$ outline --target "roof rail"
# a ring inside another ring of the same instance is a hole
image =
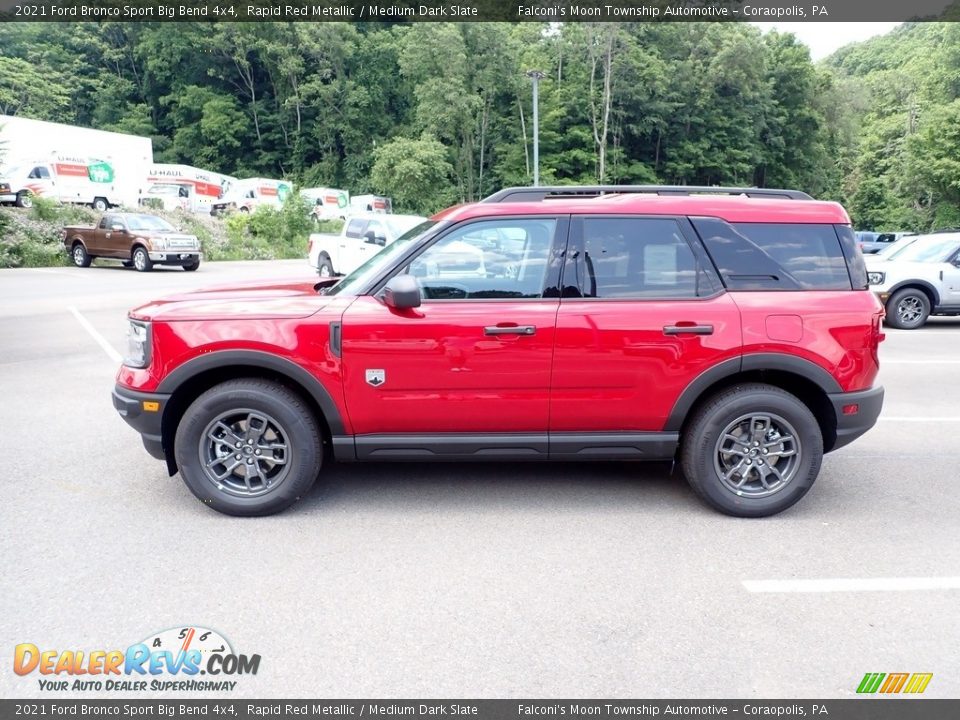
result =
[[[721,187],[715,186],[627,185],[604,185],[582,186],[572,185],[567,186],[517,187],[506,188],[483,199],[483,203],[514,202],[534,202],[543,200],[599,197],[608,194],[648,194],[681,196],[705,194],[722,195],[743,195],[753,198],[764,198],[802,200],[813,200],[811,196],[801,191],[781,189]]]

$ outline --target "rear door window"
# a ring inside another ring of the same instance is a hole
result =
[[[672,218],[588,217],[574,219],[573,245],[568,253],[563,275],[564,297],[619,299],[660,298],[691,298],[714,293],[715,287],[704,274],[695,254],[687,242],[677,221]]]
[[[730,223],[714,218],[690,218],[729,290],[851,290],[851,280],[838,235],[832,224],[751,223]]]

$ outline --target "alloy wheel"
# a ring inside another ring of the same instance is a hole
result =
[[[256,497],[275,490],[289,474],[290,445],[287,432],[274,417],[260,411],[249,409],[235,409],[220,414],[208,424],[200,440],[199,449],[201,464],[205,477],[219,490],[238,497]]]
[[[790,483],[797,473],[801,458],[801,445],[796,430],[781,416],[770,413],[751,413],[739,417],[727,425],[716,444],[714,456],[714,467],[723,486],[738,496],[754,498],[767,497],[780,491]]]

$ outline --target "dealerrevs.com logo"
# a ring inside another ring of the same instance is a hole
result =
[[[16,644],[14,655],[14,673],[23,676],[39,673],[39,690],[51,691],[233,691],[238,683],[233,677],[244,675],[255,675],[259,669],[261,658],[259,654],[237,654],[225,637],[211,629],[191,626],[171,629],[152,634],[142,641],[130,645],[124,650],[65,650],[43,649],[32,643]]]

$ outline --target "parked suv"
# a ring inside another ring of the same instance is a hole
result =
[[[925,324],[930,315],[960,315],[960,232],[939,232],[913,238],[913,242],[887,260],[867,258],[868,278],[871,288],[886,307],[886,320],[889,325],[901,329],[917,329]]]
[[[637,187],[509,188],[479,202],[445,211],[417,226],[344,278],[277,286],[275,282],[183,294],[139,307],[130,313],[130,351],[116,379],[115,408],[140,433],[147,450],[177,472],[200,501],[228,515],[263,515],[281,510],[303,498],[329,461],[678,460],[692,488],[711,506],[730,515],[760,517],[783,511],[804,496],[817,478],[823,453],[844,446],[868,430],[879,416],[884,390],[875,384],[883,307],[867,287],[866,269],[843,208],[790,190]]]

